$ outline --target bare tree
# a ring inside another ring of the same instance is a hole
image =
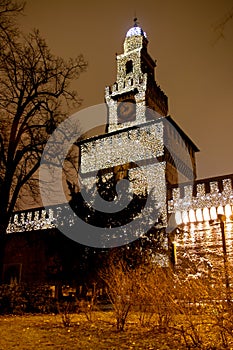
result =
[[[214,32],[216,33],[216,37],[214,43],[214,44],[219,40],[223,38],[225,38],[225,31],[226,27],[229,23],[230,19],[231,21],[233,17],[233,6],[213,27]]]
[[[33,187],[32,179],[40,164],[41,155],[49,135],[60,121],[66,117],[70,107],[78,106],[81,102],[76,92],[71,90],[70,85],[73,80],[78,78],[81,72],[85,70],[87,65],[82,55],[74,59],[70,59],[66,62],[62,58],[52,55],[45,41],[36,30],[25,37],[14,24],[16,15],[22,12],[24,5],[8,0],[0,0],[0,35],[1,39],[0,62],[0,199],[0,228],[2,232],[6,230],[11,214],[15,207],[22,187],[26,185]]]
[[[25,3],[21,1],[20,2],[9,0],[1,0],[0,3],[0,33],[1,39],[8,37],[8,40],[9,39],[17,33],[16,20],[18,14],[22,14],[23,8],[24,10]],[[4,47],[5,41],[3,40],[0,42],[1,48]]]

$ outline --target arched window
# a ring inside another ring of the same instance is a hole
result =
[[[133,71],[133,62],[134,61],[130,60],[126,62],[126,74],[128,74]]]

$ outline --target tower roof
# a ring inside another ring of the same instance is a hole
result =
[[[146,34],[141,27],[138,26],[137,18],[134,18],[134,26],[129,29],[126,34],[126,38],[134,36],[145,36],[143,37],[147,38],[147,35]]]

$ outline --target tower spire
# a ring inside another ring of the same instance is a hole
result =
[[[136,16],[135,16],[133,20],[134,22],[134,27],[138,27],[138,20]]]

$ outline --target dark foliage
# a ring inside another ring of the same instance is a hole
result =
[[[34,313],[49,313],[57,311],[56,300],[52,296],[52,292],[49,285],[36,285],[14,284],[8,285],[2,284],[4,285],[0,285],[0,314],[11,314]]]

